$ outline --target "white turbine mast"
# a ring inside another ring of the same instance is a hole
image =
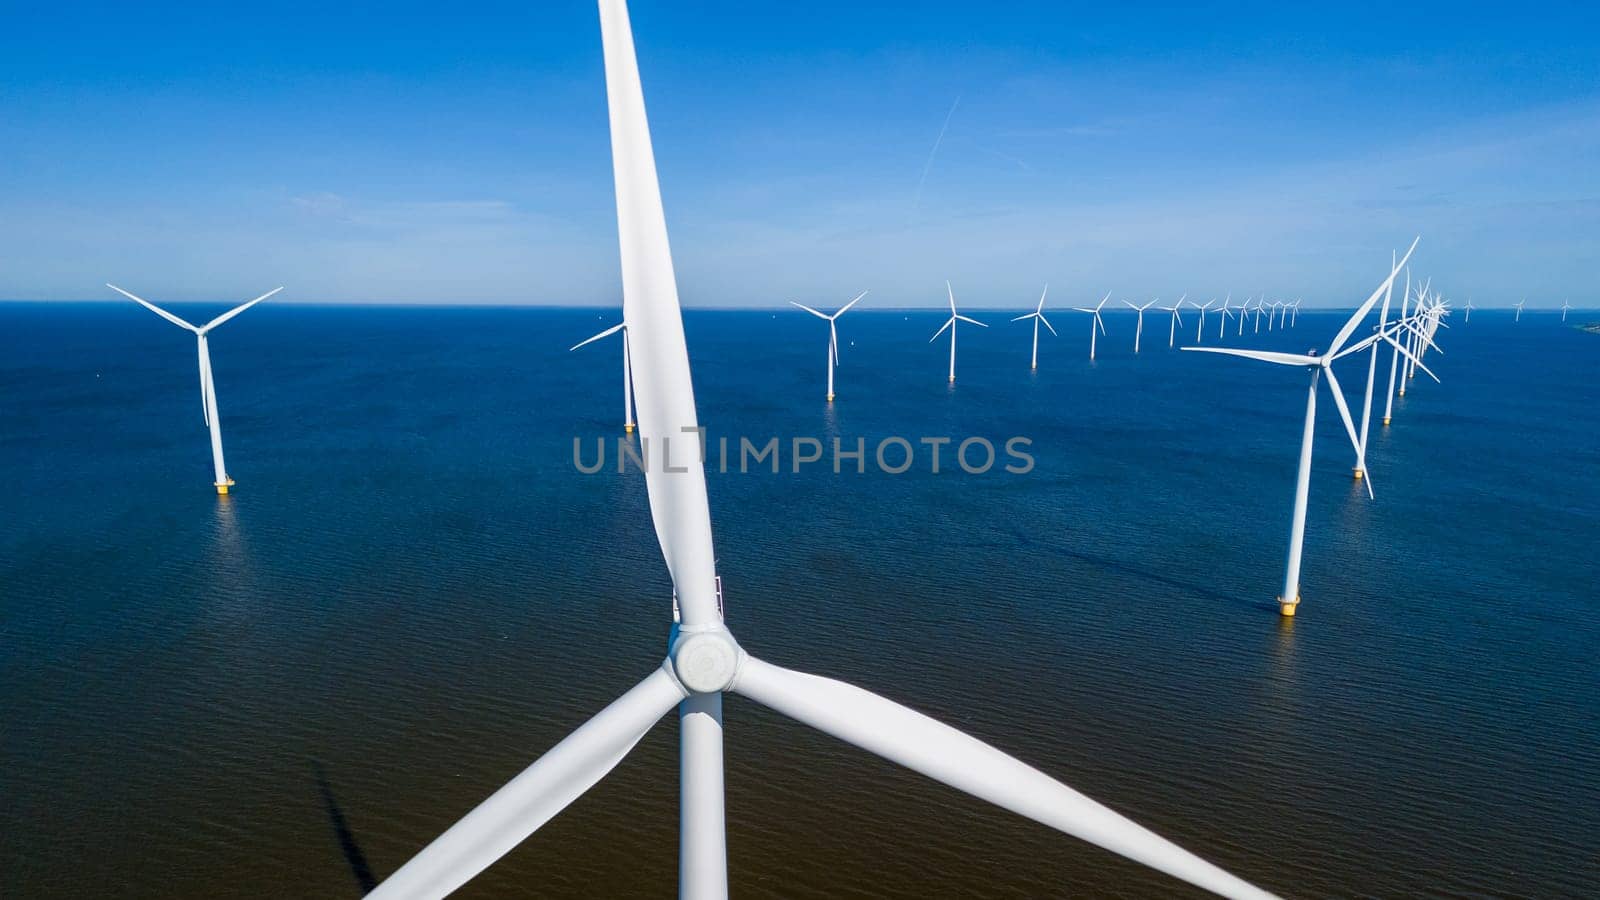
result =
[[[108,283],[107,287],[138,303],[170,322],[196,334],[203,418],[210,431],[214,470],[214,485],[218,495],[227,495],[235,482],[227,473],[224,459],[220,421],[218,413],[208,342],[209,332],[253,306],[282,291],[281,286],[222,314],[201,326],[196,326],[169,312],[119,287]]]
[[[1141,306],[1136,305],[1129,301],[1123,300],[1122,302],[1137,313],[1137,319],[1134,349],[1135,354],[1139,353],[1143,322],[1143,316],[1146,310],[1153,306],[1156,301],[1154,300],[1148,302]]]
[[[1055,336],[1056,332],[1042,313],[1042,309],[1048,289],[1047,283],[1042,292],[1035,311],[1013,318],[1013,322],[1029,320],[1033,320],[1032,353],[1031,369],[1037,369],[1037,355],[1039,332],[1039,327],[1041,323]]]
[[[956,323],[960,321],[986,328],[985,324],[974,319],[961,315],[957,311],[953,295],[953,289],[947,280],[947,290],[951,312],[951,316],[937,332],[930,338],[929,343],[938,338],[946,329],[950,329],[949,383],[954,383],[955,379],[956,344]]]
[[[622,335],[622,371],[625,432],[632,433],[635,429],[635,421],[633,405],[633,394],[629,340],[626,321],[601,331],[569,348],[569,352],[574,351],[590,343],[618,333]]]
[[[455,891],[527,838],[611,771],[660,718],[676,708],[681,719],[679,896],[693,900],[723,900],[728,894],[725,836],[722,696],[728,690],[957,789],[1222,895],[1255,900],[1271,896],[985,743],[888,699],[836,680],[790,670],[756,658],[739,645],[724,623],[718,600],[711,523],[699,441],[685,438],[698,430],[687,350],[626,6],[623,0],[600,0],[624,287],[624,316],[633,331],[640,439],[662,450],[661,465],[647,465],[646,484],[653,521],[681,610],[663,663],[447,830],[369,894],[372,898],[441,898]]]
[[[1101,311],[1111,295],[1109,291],[1094,308],[1074,308],[1074,311],[1092,314],[1091,329],[1091,342],[1089,356],[1091,362],[1096,358],[1096,339],[1097,333],[1106,333],[1101,316]]]
[[[1181,309],[1186,299],[1186,293],[1175,304],[1169,307],[1163,306],[1157,308],[1171,313],[1169,328],[1169,349],[1175,345],[1175,328],[1182,324],[1181,317]]]
[[[827,365],[827,388],[826,399],[830,404],[835,398],[835,378],[834,371],[838,361],[838,352],[836,320],[866,295],[867,291],[863,291],[850,301],[831,315],[822,313],[818,310],[791,300],[791,304],[813,315],[825,320],[829,323],[829,335]]]

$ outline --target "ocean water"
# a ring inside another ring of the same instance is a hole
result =
[[[1376,501],[1349,476],[1353,456],[1326,391],[1320,398],[1300,617],[1277,616],[1305,384],[1299,371],[1167,349],[1167,321],[1153,314],[1134,357],[1132,314],[1114,314],[1090,364],[1086,316],[1058,311],[1030,374],[1027,325],[973,310],[991,328],[962,327],[957,385],[945,383],[946,343],[926,343],[945,313],[859,310],[843,317],[837,403],[823,403],[826,326],[800,312],[688,312],[686,322],[702,424],[717,438],[867,440],[869,472],[811,466],[708,476],[729,627],[754,654],[881,692],[975,734],[1284,897],[1593,897],[1600,882],[1600,340],[1541,314],[1456,316],[1429,361],[1444,383],[1418,378],[1370,443]],[[620,347],[565,348],[616,320],[616,311],[314,307],[266,303],[217,331],[211,343],[234,495],[214,496],[191,337],[129,304],[0,305],[0,897],[356,897],[661,660],[671,599],[638,473],[578,473],[572,443],[620,436]],[[728,845],[733,892],[740,897],[1191,896],[1183,886],[731,697],[726,701]],[[461,896],[659,897],[676,888],[676,724],[668,716],[604,782],[461,892]],[[1030,473],[929,471],[924,457],[903,476],[874,471],[870,449],[887,436],[1029,438]],[[1293,331],[1227,336],[1226,344],[1302,351],[1325,344],[1343,317],[1312,312]],[[1366,362],[1351,358],[1338,371],[1357,407]]]

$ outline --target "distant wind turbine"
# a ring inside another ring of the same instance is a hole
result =
[[[1520,322],[1520,315],[1526,300],[1525,298],[1515,304],[1515,313],[1514,322]]]
[[[1101,317],[1101,310],[1110,297],[1110,291],[1094,308],[1074,308],[1074,310],[1092,315],[1091,330],[1091,343],[1089,357],[1091,361],[1095,359],[1097,329],[1100,334],[1106,332]]]
[[[1240,356],[1277,364],[1302,367],[1309,371],[1310,379],[1298,470],[1295,501],[1283,592],[1278,599],[1282,616],[1293,616],[1301,599],[1299,585],[1314,429],[1318,379],[1324,373],[1350,440],[1359,453],[1359,441],[1341,389],[1332,369],[1332,363],[1341,356],[1347,340],[1383,294],[1389,290],[1395,277],[1416,247],[1415,240],[1402,261],[1394,266],[1388,276],[1337,333],[1324,354],[1295,354],[1225,348],[1183,348],[1189,350]],[[1366,349],[1366,341],[1346,352]],[[1372,481],[1367,477],[1366,482],[1370,494]],[[1376,340],[1384,336],[1380,333],[1367,340]]]
[[[569,348],[569,353],[590,343],[620,332],[622,336],[622,360],[624,411],[624,428],[626,433],[632,433],[635,428],[635,422],[632,391],[631,366],[629,340],[625,321],[606,329]]]
[[[1465,314],[1463,324],[1470,323],[1470,313],[1474,307],[1471,298],[1469,297],[1464,308]]]
[[[1196,304],[1191,301],[1191,305],[1196,307],[1199,311],[1199,323],[1197,327],[1197,343],[1202,342],[1206,312],[1215,301],[1214,298],[1203,304]]]
[[[1564,299],[1561,309],[1562,313],[1562,317],[1561,321],[1564,323],[1567,319],[1567,313],[1572,308],[1568,299]]]
[[[197,338],[199,375],[204,420],[210,431],[215,477],[214,485],[219,495],[227,495],[235,482],[227,473],[225,467],[220,424],[208,345],[209,332],[256,304],[268,299],[283,289],[279,287],[222,314],[202,326],[196,326],[115,285],[106,284],[112,289],[145,307],[170,322],[194,333]]]
[[[1033,323],[1032,356],[1031,369],[1037,369],[1037,353],[1039,333],[1039,326],[1041,322],[1053,335],[1057,334],[1042,313],[1042,309],[1049,285],[1045,285],[1035,311],[1015,318],[1011,321],[1021,321],[1032,319]]]
[[[1230,317],[1234,317],[1234,313],[1230,311],[1231,291],[1225,298],[1224,302],[1220,309],[1219,328],[1219,340],[1224,338],[1227,321]]]
[[[866,295],[867,291],[863,291],[833,314],[829,315],[794,301],[790,301],[791,304],[829,322],[829,335],[827,369],[827,402],[831,402],[835,399],[834,382],[834,371],[838,360],[836,320]]]
[[[1167,307],[1157,307],[1157,308],[1171,313],[1169,329],[1169,349],[1175,345],[1175,330],[1177,326],[1182,324],[1181,319],[1181,308],[1186,298],[1186,293],[1173,306]]]
[[[1124,304],[1137,312],[1137,320],[1134,350],[1135,355],[1139,352],[1144,312],[1157,302],[1153,300],[1141,306],[1136,305],[1129,301],[1123,300]]]
[[[1248,297],[1239,310],[1239,315],[1237,316],[1238,326],[1236,336],[1242,336],[1244,326],[1245,322],[1249,315],[1249,306],[1252,299]]]
[[[956,324],[958,320],[982,327],[988,327],[983,323],[962,315],[957,312],[953,296],[953,289],[947,280],[947,289],[952,317],[930,338],[929,344],[947,329],[950,330],[951,337],[950,346],[949,382],[953,383],[955,379],[956,339]]]

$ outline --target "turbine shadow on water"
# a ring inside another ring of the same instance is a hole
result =
[[[1058,544],[1039,541],[1029,536],[1019,527],[1013,526],[1009,529],[1019,545],[1036,547],[1117,573],[1146,580],[1206,598],[1237,605],[1244,609],[1277,611],[1276,603],[1254,601],[1216,591],[1201,584],[1183,580],[1161,572]]]
[[[321,801],[330,821],[344,857],[358,886],[361,895],[365,895],[374,889],[378,883],[364,854],[333,793],[321,763],[313,760],[312,764]]]

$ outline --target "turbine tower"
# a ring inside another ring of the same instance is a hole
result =
[[[930,338],[929,343],[936,339],[948,328],[950,332],[949,383],[955,383],[956,338],[956,322],[962,321],[981,327],[987,327],[983,322],[958,314],[953,297],[953,289],[947,280],[947,290],[951,312],[951,316],[937,332]]]
[[[1169,349],[1175,345],[1175,331],[1176,327],[1182,324],[1181,319],[1181,308],[1186,298],[1186,293],[1173,306],[1167,307],[1157,307],[1157,308],[1171,313],[1169,329]]]
[[[1096,340],[1097,332],[1104,333],[1105,331],[1101,315],[1101,310],[1110,297],[1110,292],[1093,308],[1074,308],[1074,311],[1092,314],[1091,329],[1091,341],[1089,357],[1092,362],[1095,358],[1096,350]]]
[[[1143,316],[1146,310],[1150,308],[1156,301],[1152,300],[1142,306],[1136,305],[1129,301],[1123,300],[1124,304],[1136,311],[1137,315],[1136,331],[1134,349],[1135,354],[1139,353],[1143,322]]]
[[[635,420],[633,406],[633,395],[629,341],[626,321],[606,329],[569,348],[569,353],[590,343],[617,333],[622,335],[622,370],[625,432],[632,433],[635,429]]]
[[[281,286],[224,313],[202,326],[196,326],[115,285],[106,284],[112,289],[145,307],[170,322],[194,333],[197,338],[199,375],[204,422],[209,427],[214,467],[214,485],[218,495],[227,495],[235,482],[227,473],[224,460],[221,430],[208,344],[209,332],[256,304],[265,300],[282,290]]]
[[[1039,333],[1039,326],[1041,322],[1055,337],[1056,333],[1042,313],[1042,309],[1049,285],[1045,285],[1035,311],[1012,319],[1013,322],[1033,319],[1032,356],[1031,369],[1037,370],[1037,353]]]
[[[836,320],[866,295],[867,291],[863,291],[833,314],[829,315],[794,301],[789,301],[793,305],[829,322],[829,337],[827,367],[827,402],[831,403],[835,400],[834,381],[834,370],[838,360]]]
[[[370,893],[371,898],[441,898],[461,887],[527,838],[609,773],[662,716],[677,708],[680,719],[680,896],[692,900],[722,900],[727,896],[721,698],[728,690],[955,788],[1227,897],[1257,900],[1270,895],[1189,853],[1006,754],[900,704],[847,684],[770,664],[748,653],[730,634],[720,608],[704,469],[697,440],[683,438],[698,429],[686,344],[627,12],[624,0],[600,0],[624,286],[624,314],[633,331],[635,362],[641,373],[637,394],[641,443],[661,450],[660,464],[645,467],[651,514],[680,609],[663,663],[451,827]]]

